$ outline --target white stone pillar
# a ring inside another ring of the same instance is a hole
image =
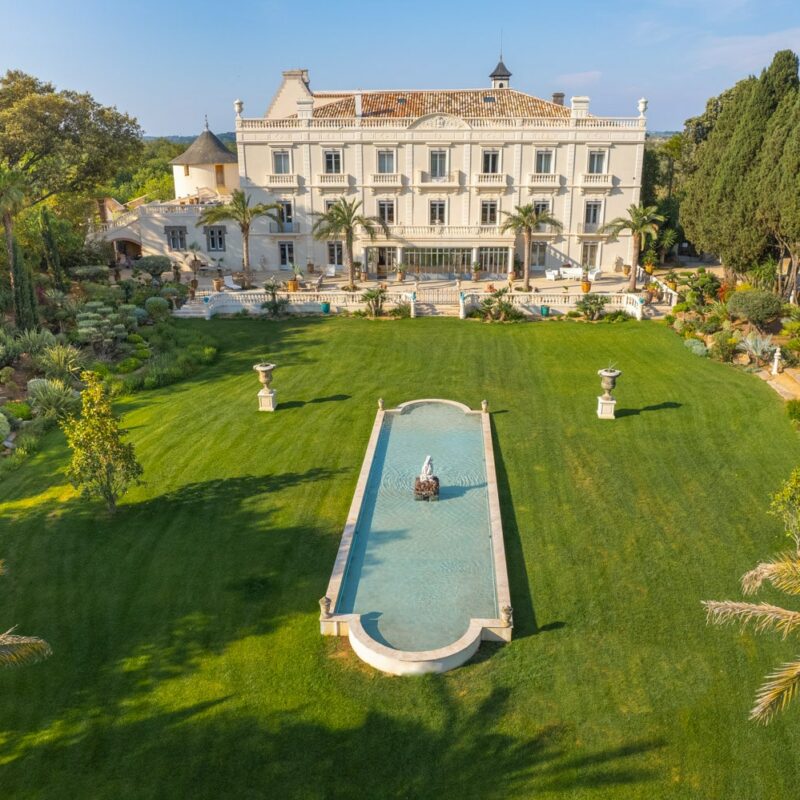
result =
[[[398,265],[403,263],[403,247],[401,246],[397,246],[396,249],[396,261]]]
[[[514,265],[515,245],[509,245],[508,250],[508,261],[507,270],[510,281],[513,278],[514,270]]]

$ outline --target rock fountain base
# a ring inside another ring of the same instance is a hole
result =
[[[437,476],[432,476],[423,480],[419,477],[415,478],[414,489],[414,500],[438,501],[439,497],[439,480]]]

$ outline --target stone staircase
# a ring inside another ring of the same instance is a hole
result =
[[[417,302],[415,312],[417,317],[459,317],[459,309],[458,305],[449,305]]]
[[[176,318],[205,318],[205,311],[204,304],[199,300],[187,301],[182,307],[172,312],[172,316]]]

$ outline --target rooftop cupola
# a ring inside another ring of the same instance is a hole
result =
[[[503,62],[502,54],[501,52],[499,62],[489,77],[491,78],[493,89],[501,89],[509,87],[511,74],[510,72]]]

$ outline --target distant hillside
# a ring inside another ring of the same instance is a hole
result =
[[[185,145],[189,145],[196,139],[198,134],[192,135],[177,135],[155,136],[147,135],[143,137],[144,141],[151,141],[159,139],[165,139],[172,143]],[[235,143],[235,132],[225,132],[216,134],[220,140],[226,143]]]

